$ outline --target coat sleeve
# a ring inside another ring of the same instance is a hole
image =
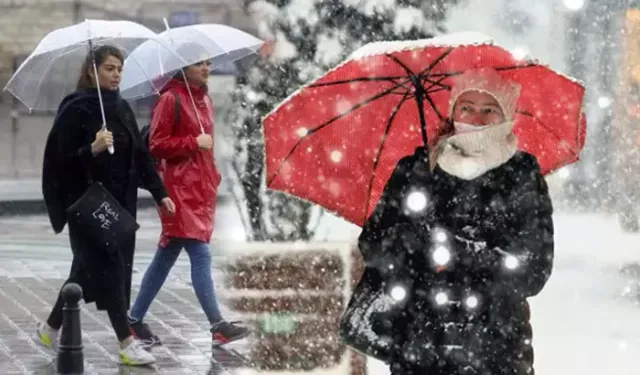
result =
[[[364,261],[370,266],[374,266],[379,260],[387,257],[388,250],[394,248],[395,242],[397,238],[396,231],[402,211],[401,190],[407,186],[409,179],[408,173],[415,160],[415,156],[408,156],[399,161],[387,182],[375,208],[364,224],[363,229],[358,239],[358,247],[363,256]]]
[[[137,156],[136,158],[138,166],[142,188],[150,192],[157,204],[161,204],[162,200],[168,197],[166,189],[156,170],[155,162],[152,158],[149,152],[145,146],[137,147]]]
[[[168,196],[166,189],[163,182],[158,174],[154,160],[151,156],[148,149],[144,144],[137,123],[134,123],[131,127],[133,130],[135,138],[135,159],[140,181],[140,187],[150,192],[157,204],[161,204],[162,200]],[[129,114],[128,118],[131,118],[135,122],[135,116],[127,103],[126,109]]]
[[[546,183],[540,172],[540,168],[535,158],[529,156],[524,160],[519,179],[511,197],[512,209],[516,218],[514,227],[507,228],[501,241],[498,241],[498,246],[503,252],[500,258],[501,262],[493,276],[492,289],[494,293],[502,294],[506,291],[525,297],[536,296],[542,289],[551,275],[554,255],[554,229],[552,216],[553,210]],[[509,255],[514,256],[517,261],[517,266],[513,269],[506,267],[504,260]]]
[[[173,135],[173,128],[178,125],[174,123],[174,115],[176,102],[172,93],[165,93],[159,98],[155,109],[154,109],[151,121],[151,129],[149,143],[149,151],[156,158],[163,159],[182,158],[191,156],[198,151],[198,146],[196,138],[192,136],[178,137]]]
[[[76,108],[67,107],[61,111],[50,132],[45,146],[42,173],[42,191],[50,220],[55,233],[61,233],[66,223],[66,208],[71,203],[70,190],[84,185],[88,180],[88,173],[96,162],[91,151],[91,143],[95,136],[86,130],[80,111]]]
[[[76,108],[71,107],[66,110],[64,115],[60,117],[51,132],[49,141],[54,150],[50,150],[58,157],[53,158],[58,166],[69,166],[74,165],[81,166],[86,172],[92,169],[94,156],[91,149],[91,144],[95,138],[95,134],[89,134],[86,128],[86,124],[82,123],[81,116]]]

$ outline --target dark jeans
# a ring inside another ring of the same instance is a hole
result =
[[[163,285],[171,269],[184,248],[190,259],[192,284],[201,306],[211,324],[221,321],[222,318],[215,294],[211,271],[211,254],[207,243],[190,239],[176,239],[171,240],[166,247],[157,249],[154,258],[144,274],[139,292],[129,314],[132,320],[138,321],[143,320],[153,300]]]

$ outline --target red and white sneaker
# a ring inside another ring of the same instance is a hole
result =
[[[250,331],[247,327],[241,326],[242,322],[238,321],[226,322],[228,321],[221,321],[214,324],[211,329],[212,337],[212,346],[217,347],[235,341],[245,338],[250,335]]]

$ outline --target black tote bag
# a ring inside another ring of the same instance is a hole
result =
[[[371,267],[366,267],[358,284],[354,289],[347,307],[340,320],[339,327],[339,337],[341,342],[361,353],[388,363],[393,355],[394,342],[392,332],[381,332],[378,328],[383,325],[377,323],[383,321],[393,321],[399,313],[389,305],[388,301],[390,297],[385,293],[384,282],[378,271]]]
[[[67,213],[68,221],[73,221],[80,230],[83,233],[100,244],[110,253],[117,251],[120,238],[130,235],[136,232],[140,227],[134,218],[105,188],[100,182],[94,181],[80,198],[67,209]]]

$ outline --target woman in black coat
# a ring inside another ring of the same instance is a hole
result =
[[[99,310],[106,310],[120,344],[119,359],[121,363],[129,365],[142,365],[151,363],[156,360],[132,337],[127,319],[131,288],[131,281],[135,242],[135,234],[119,240],[116,252],[108,251],[103,244],[83,233],[74,221],[68,219],[66,209],[79,199],[93,181],[99,181],[132,216],[136,216],[139,181],[151,193],[158,204],[169,214],[174,210],[174,206],[155,170],[155,166],[144,145],[132,110],[119,94],[118,87],[124,58],[118,48],[101,45],[88,55],[83,66],[77,90],[65,98],[60,105],[45,148],[43,171],[43,192],[51,224],[56,233],[60,233],[67,224],[73,257],[70,274],[66,283],[76,283],[82,286],[85,303],[95,302]],[[62,324],[62,310],[64,302],[59,294],[46,324],[39,324],[35,338],[36,342],[56,351],[58,332]],[[103,129],[98,90],[101,92],[108,130]],[[99,88],[97,88],[93,65],[94,58],[97,65]],[[110,146],[115,147],[113,155],[107,151]]]
[[[532,339],[528,298],[539,293],[551,274],[553,255],[553,233],[552,208],[546,184],[534,156],[517,150],[512,127],[519,87],[499,76],[495,71],[483,69],[468,72],[459,77],[452,88],[449,128],[432,149],[418,148],[415,153],[400,160],[387,183],[377,206],[365,225],[359,239],[359,247],[367,266],[341,321],[341,338],[347,345],[389,363],[393,374],[459,375],[466,374],[497,375],[530,375],[534,373]]]

